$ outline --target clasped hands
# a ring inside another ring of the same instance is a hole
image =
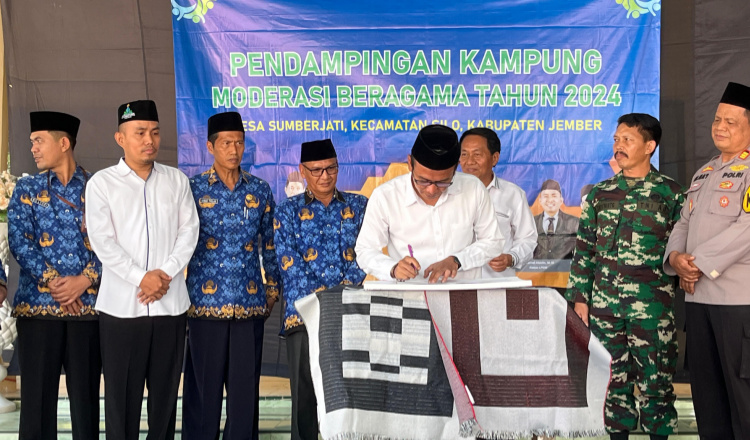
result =
[[[672,251],[669,256],[669,264],[673,267],[680,279],[680,286],[687,294],[695,294],[695,284],[700,278],[703,275],[701,271],[694,263],[695,258],[693,255],[676,251]]]
[[[167,293],[172,278],[163,271],[159,269],[155,269],[147,272],[144,276],[139,286],[141,290],[137,293],[137,298],[140,303],[144,305],[147,305],[159,300]]]
[[[427,267],[424,272],[424,278],[428,278],[428,283],[446,282],[448,279],[455,278],[459,267],[452,255],[442,260],[434,263]],[[391,276],[398,281],[404,281],[410,279],[416,278],[419,273],[421,266],[417,260],[410,256],[406,256],[397,263],[391,270]]]
[[[61,308],[65,313],[76,316],[81,315],[83,304],[80,297],[92,284],[90,279],[82,275],[68,276],[55,278],[48,282],[48,286],[53,299],[60,304]]]

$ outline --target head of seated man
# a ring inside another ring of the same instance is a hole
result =
[[[409,157],[408,167],[411,174],[412,185],[416,193],[426,204],[434,206],[445,191],[451,186],[458,164],[460,150],[456,133],[448,127],[440,125],[433,125],[422,128],[419,133]]]

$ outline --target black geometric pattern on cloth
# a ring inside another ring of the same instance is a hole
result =
[[[317,294],[320,305],[320,324],[319,328],[320,364],[322,374],[326,412],[345,408],[418,415],[451,417],[453,410],[453,397],[445,371],[430,316],[424,301],[405,300],[397,295],[350,289],[342,293],[342,287]],[[400,351],[393,350],[400,345]]]

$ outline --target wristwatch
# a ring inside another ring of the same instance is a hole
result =
[[[457,265],[457,270],[461,268],[461,263],[457,257],[456,256],[452,256],[453,260]]]

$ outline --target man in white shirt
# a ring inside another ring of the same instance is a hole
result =
[[[493,130],[481,126],[464,132],[460,141],[461,149],[460,164],[463,172],[473,175],[480,179],[488,190],[502,235],[505,239],[505,246],[501,254],[493,258],[482,270],[482,278],[493,278],[515,276],[515,268],[521,267],[531,260],[537,241],[537,229],[524,191],[519,186],[495,176],[493,169],[500,157],[501,143],[497,135]]]
[[[193,253],[198,239],[199,221],[187,177],[179,170],[155,162],[160,144],[158,116],[154,101],[135,101],[120,106],[118,113],[119,128],[113,137],[124,150],[124,158],[116,165],[100,171],[90,179],[86,192],[86,218],[91,246],[102,261],[102,278],[96,308],[100,315],[100,336],[105,385],[106,435],[108,439],[138,439],[144,382],[148,387],[148,408],[149,438],[174,438],[176,403],[183,357],[186,326],[186,312],[190,304],[183,272]]]
[[[489,195],[482,182],[473,176],[456,172],[461,149],[455,131],[443,125],[429,125],[420,130],[409,157],[409,174],[398,177],[376,188],[370,199],[355,249],[357,262],[364,271],[382,280],[404,280],[416,278],[420,274],[431,283],[456,278],[480,278],[482,266],[503,251],[504,241],[496,220]],[[387,246],[389,255],[382,254],[382,249]]]

